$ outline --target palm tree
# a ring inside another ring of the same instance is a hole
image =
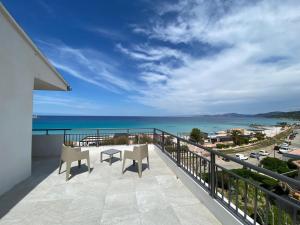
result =
[[[231,132],[231,136],[235,145],[238,145],[238,142],[239,144],[241,133],[242,135],[241,131],[237,130],[232,130]]]

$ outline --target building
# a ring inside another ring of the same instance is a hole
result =
[[[0,79],[0,102],[1,106],[0,117],[0,141],[1,145],[0,149],[1,167],[6,169],[0,169],[0,178],[1,182],[0,189],[0,195],[8,190],[18,183],[31,175],[31,152],[32,130],[32,101],[33,95],[32,90],[56,90],[65,91],[70,89],[67,83],[37,48],[34,44],[1,3],[0,4]]]

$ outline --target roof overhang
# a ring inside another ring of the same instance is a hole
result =
[[[35,61],[34,84],[34,90],[60,90],[64,91],[71,90],[71,88],[69,85],[54,67],[50,63],[28,36],[11,15],[0,1],[0,12],[3,16],[11,25],[17,33],[32,50],[33,50],[35,58],[34,61]]]

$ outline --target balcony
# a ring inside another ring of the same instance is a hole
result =
[[[0,205],[2,218],[0,224],[106,224],[198,224],[200,220],[206,224],[221,224],[215,217],[183,184],[174,174],[163,161],[158,154],[159,149],[151,144],[150,149],[150,170],[144,168],[142,179],[137,176],[136,167],[131,166],[123,175],[121,171],[121,161],[114,161],[110,167],[108,162],[100,163],[100,151],[111,148],[110,146],[86,148],[90,150],[91,163],[93,168],[91,174],[86,173],[87,169],[83,164],[80,168],[73,167],[71,179],[66,183],[64,174],[58,175],[58,162],[57,158],[35,160],[33,164],[33,172],[31,177],[17,186],[1,198]],[[120,150],[133,148],[131,146],[116,146]]]
[[[215,151],[206,148],[157,129],[92,129],[64,130],[36,130],[33,139],[33,154],[40,157],[34,159],[31,177],[18,185],[0,198],[0,224],[129,224],[299,224],[300,204],[286,193],[278,193],[273,188],[267,187],[251,178],[247,178],[229,169],[234,163],[239,168],[243,168],[261,178],[274,180],[277,186],[282,183],[288,184],[300,188],[299,181],[266,170]],[[142,178],[138,177],[136,166],[131,165],[125,173],[121,174],[121,162],[116,159],[110,167],[108,162],[100,163],[100,152],[107,149],[114,148],[121,150],[132,149],[133,145],[146,142],[150,144],[150,170],[144,167]],[[64,174],[58,175],[58,156],[61,143],[80,146],[90,151],[92,170],[91,174],[87,173],[85,164],[78,168],[73,165],[71,179],[66,183]]]

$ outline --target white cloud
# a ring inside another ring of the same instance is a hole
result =
[[[124,40],[128,38],[125,35],[118,31],[110,29],[99,27],[90,27],[86,29],[97,34],[102,37],[108,38],[114,40]]]
[[[106,106],[85,98],[78,97],[74,96],[70,96],[70,94],[62,93],[52,93],[51,95],[47,94],[48,95],[34,93],[33,102],[34,103],[33,110],[35,114],[53,114],[57,115],[61,114],[76,115],[83,115],[100,114],[104,110]]]
[[[165,59],[172,58],[181,60],[185,61],[189,58],[188,57],[187,55],[175,49],[170,48],[166,47],[151,47],[147,45],[134,45],[131,49],[123,47],[120,43],[116,45],[116,48],[123,53],[135,59],[149,61],[157,61]]]
[[[73,48],[64,44],[60,42],[56,43],[52,42],[37,41],[54,66],[63,71],[81,80],[95,85],[113,92],[130,91],[135,86],[134,82],[127,79],[121,78],[126,75],[121,73],[118,69],[119,65],[114,61],[101,53],[93,49],[85,49]]]
[[[296,107],[298,103],[294,98],[300,94],[300,44],[299,40],[300,32],[300,1],[286,1],[272,0],[251,2],[247,1],[225,5],[222,1],[209,1],[201,0],[197,1],[183,0],[173,7],[163,4],[159,14],[147,27],[140,28],[139,33],[148,34],[151,39],[168,42],[175,47],[171,49],[162,51],[163,46],[159,47],[149,44],[144,52],[135,46],[129,49],[119,45],[120,50],[134,59],[140,61],[141,79],[146,80],[148,85],[139,89],[139,93],[131,98],[147,105],[175,114],[231,112],[237,110],[241,112],[258,112],[262,110],[286,110],[282,107]],[[181,42],[191,48],[203,44],[209,45],[211,49],[218,49],[214,54],[193,56],[182,52],[176,48]],[[184,63],[175,66],[167,60],[162,60],[171,56]],[[177,14],[173,19],[163,20],[164,16],[169,16],[170,12]],[[139,27],[135,26],[134,31],[138,32]],[[152,49],[157,49],[153,54]]]

